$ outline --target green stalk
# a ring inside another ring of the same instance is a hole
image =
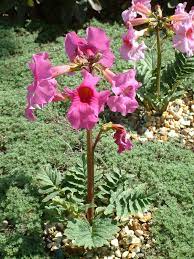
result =
[[[157,96],[160,97],[161,92],[160,88],[161,82],[161,68],[162,60],[161,45],[160,30],[159,26],[158,25],[156,29],[157,39],[157,69],[156,82]]]
[[[88,208],[87,213],[87,219],[91,224],[94,216],[94,210],[93,206],[94,202],[94,155],[92,139],[92,130],[87,130],[87,202],[91,207]]]

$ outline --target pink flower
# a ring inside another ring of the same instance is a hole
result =
[[[193,56],[194,54],[194,25],[192,21],[191,20],[180,24],[175,30],[175,34],[176,33],[173,39],[173,46],[180,51],[187,54],[189,56]]]
[[[85,71],[81,74],[83,74],[84,79],[81,85],[76,88],[77,89],[72,90],[68,88],[64,89],[66,94],[67,94],[71,101],[71,105],[67,115],[67,117],[69,121],[74,129],[92,129],[98,121],[98,116],[101,111],[103,111],[105,103],[106,103],[108,98],[111,92],[107,91],[97,92],[95,87],[99,80],[99,78],[92,75],[89,72]]]
[[[114,134],[115,143],[118,145],[118,153],[121,153],[126,150],[131,150],[133,146],[127,133],[123,126],[122,126],[119,124],[113,124],[112,128],[117,131]]]
[[[137,4],[141,4],[145,6],[150,9],[151,9],[151,0],[132,0],[132,5],[133,7],[137,5]]]
[[[34,77],[34,80],[32,84],[28,86],[27,91],[28,89],[27,98],[27,106],[25,112],[25,116],[30,120],[35,120],[36,118],[34,114],[35,107],[36,108],[41,108],[46,104],[51,102],[56,98],[54,97],[59,95],[56,88],[57,84],[57,81],[52,77],[68,72],[70,68],[68,66],[64,66],[52,67],[50,62],[48,58],[48,53],[44,52],[42,53],[34,54],[31,62],[29,65]],[[60,100],[63,99],[61,95]]]
[[[120,53],[122,58],[126,60],[132,60],[136,61],[144,58],[145,57],[144,52],[147,48],[143,41],[139,44],[137,41],[138,36],[139,36],[137,31],[134,30],[132,26],[130,28],[129,26],[128,32],[122,36],[123,44],[120,49]]]
[[[71,32],[66,35],[65,40],[65,46],[66,52],[71,62],[74,62],[77,57],[86,59],[90,62],[95,62],[96,58],[97,58],[101,60],[97,61],[105,67],[111,67],[114,61],[114,56],[110,49],[110,42],[104,31],[101,29],[93,27],[88,27],[86,31],[86,38],[80,38],[75,32]]]
[[[131,8],[128,9],[122,12],[122,18],[125,24],[127,24],[127,23],[132,21],[137,17],[137,13]]]
[[[133,8],[136,12],[144,17],[148,17],[151,13],[151,5],[150,7],[150,8],[149,8],[143,4],[139,2],[136,2],[138,3],[134,5]]]
[[[127,72],[123,73],[113,76],[112,77],[112,90],[115,95],[114,96],[110,96],[107,102],[107,104],[112,112],[119,112],[124,116],[125,116],[129,113],[133,113],[138,106],[138,103],[135,98],[137,89],[141,86],[139,82],[135,80],[136,72],[134,69],[131,69]],[[109,74],[108,77],[111,78],[111,74]],[[108,73],[108,71],[105,72]]]
[[[141,25],[142,24],[150,22],[148,17],[149,17],[151,13],[151,7],[150,0],[133,0],[132,3],[132,7],[122,12],[122,17],[124,22],[127,27],[131,24],[133,26]],[[139,14],[141,17],[136,18]]]
[[[185,3],[179,3],[176,8],[175,11],[175,15],[171,16],[172,24],[173,24],[173,28],[176,30],[179,28],[177,27],[183,23],[181,22],[188,22],[190,20],[194,21],[194,13],[193,6],[191,9],[189,13],[185,11],[185,10],[187,3],[188,2],[183,2]]]

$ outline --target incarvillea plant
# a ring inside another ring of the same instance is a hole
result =
[[[48,168],[38,176],[40,187],[40,192],[44,197],[43,202],[46,202],[47,209],[58,215],[58,220],[63,219],[67,224],[66,232],[67,237],[74,240],[78,246],[83,246],[89,248],[101,246],[107,243],[107,240],[111,239],[118,230],[117,222],[113,220],[116,216],[120,217],[135,213],[146,208],[150,201],[150,197],[145,197],[142,187],[135,189],[132,185],[128,176],[120,171],[112,170],[106,174],[94,171],[94,155],[96,146],[105,133],[114,132],[113,137],[118,147],[119,154],[125,151],[130,151],[132,147],[130,136],[122,125],[109,122],[101,125],[98,134],[94,137],[93,130],[99,120],[99,114],[103,112],[106,105],[113,112],[119,112],[124,116],[134,111],[138,107],[138,103],[136,99],[136,92],[141,84],[135,79],[136,73],[134,68],[119,74],[114,74],[110,69],[114,61],[114,56],[110,47],[110,42],[106,34],[101,28],[89,27],[86,32],[86,38],[79,37],[75,32],[68,33],[65,38],[65,49],[71,63],[64,65],[56,66],[52,66],[47,52],[34,54],[29,66],[34,76],[34,80],[32,84],[28,86],[27,105],[25,112],[26,117],[33,122],[36,118],[35,113],[35,109],[42,108],[47,104],[54,102],[70,103],[70,107],[67,113],[67,118],[74,130],[86,130],[87,155],[82,157],[82,161],[73,168],[69,168],[64,174],[50,168]],[[56,78],[61,75],[74,76],[81,71],[83,79],[79,86],[72,89],[65,87],[63,91],[59,91]],[[100,76],[112,84],[112,89],[104,90],[100,91],[98,86],[100,81]],[[114,199],[116,194],[119,199]]]

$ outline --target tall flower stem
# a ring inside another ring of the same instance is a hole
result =
[[[94,200],[94,155],[92,137],[92,130],[87,130],[87,203],[92,206],[93,206]],[[92,223],[93,218],[94,214],[94,209],[93,207],[89,207],[87,211],[87,218],[90,223]]]
[[[157,96],[160,97],[160,92],[161,76],[161,66],[162,60],[161,45],[160,30],[159,26],[158,25],[156,29],[157,41],[157,68],[156,83],[157,92]]]

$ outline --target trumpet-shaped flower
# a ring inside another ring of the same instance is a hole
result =
[[[137,38],[139,37],[138,32],[134,30],[132,26],[130,26],[127,33],[122,36],[123,44],[120,49],[120,53],[122,58],[126,60],[132,60],[136,61],[144,58],[145,57],[144,52],[147,48],[147,47],[143,41],[140,43],[137,42]]]
[[[182,52],[187,54],[189,56],[193,56],[194,54],[194,25],[191,19],[186,22],[181,23],[175,30],[175,34],[176,33],[173,39],[173,44],[175,48]]]
[[[145,6],[150,9],[151,9],[151,0],[132,0],[132,5],[133,7],[137,5],[137,4],[141,4]]]
[[[125,24],[127,24],[127,23],[132,21],[137,17],[137,13],[131,8],[128,9],[123,11],[122,14],[122,18]]]
[[[188,2],[183,2],[185,3],[179,3],[176,8],[175,10],[175,14],[172,16],[171,17],[172,23],[174,30],[178,30],[179,25],[180,25],[185,22],[188,22],[189,20],[193,22],[194,22],[194,7],[192,7],[189,13],[186,11],[185,10],[187,3]]]
[[[133,146],[133,145],[125,129],[124,129],[120,124],[117,130],[116,128],[116,132],[114,134],[115,143],[118,145],[118,153],[121,153],[126,150],[131,150]]]
[[[137,89],[140,87],[140,83],[135,79],[136,73],[135,69],[130,69],[128,72],[122,73],[114,76],[110,74],[108,75],[109,79],[112,77],[112,90],[115,95],[114,96],[110,96],[107,102],[108,105],[111,111],[115,112],[119,112],[124,116],[126,116],[126,114],[134,112],[135,110],[138,106],[138,104],[135,98]]]
[[[131,25],[134,26],[140,25],[145,23],[149,22],[149,18],[148,18],[151,13],[151,7],[150,0],[133,0],[132,2],[132,6],[126,10],[122,12],[122,17],[124,22],[127,27]],[[140,15],[140,17],[138,17],[136,16]]]
[[[85,71],[81,74],[83,74],[84,79],[80,86],[73,90],[72,90],[68,88],[64,88],[65,92],[70,99],[71,101],[71,105],[67,115],[67,117],[69,121],[74,129],[86,129],[88,130],[93,128],[98,121],[98,116],[101,111],[103,111],[105,103],[106,103],[110,94],[110,92],[106,90],[106,91],[97,92],[96,88],[95,87],[99,80],[99,78],[90,74],[89,72]]]
[[[62,100],[63,96],[61,94],[59,98],[59,94],[56,87],[57,85],[57,81],[53,78],[61,74],[68,72],[70,68],[69,66],[62,66],[52,67],[50,62],[49,59],[48,53],[44,52],[42,53],[34,54],[31,63],[29,63],[29,67],[31,70],[33,74],[34,78],[34,80],[32,84],[28,86],[27,91],[28,89],[27,98],[27,107],[25,111],[25,113],[26,117],[30,120],[35,120],[36,116],[35,118],[34,112],[35,108],[41,108],[46,104],[56,100]]]
[[[110,49],[110,42],[104,31],[101,29],[93,27],[88,27],[86,31],[86,38],[82,38],[78,36],[75,32],[71,32],[66,35],[65,40],[65,49],[68,56],[71,62],[73,62],[78,58],[82,58],[88,60],[88,62],[98,62],[104,66],[105,67],[111,67],[114,61],[114,56]]]

